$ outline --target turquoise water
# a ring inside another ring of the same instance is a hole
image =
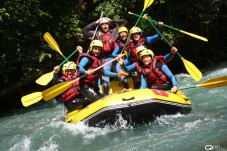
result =
[[[74,150],[83,151],[139,151],[172,151],[203,151],[207,149],[227,151],[227,87],[221,87],[219,88],[212,89],[202,88],[194,88],[182,91],[192,100],[192,109],[191,113],[184,115],[179,114],[173,115],[166,115],[159,117],[153,122],[135,127],[127,126],[123,119],[120,120],[121,126],[117,127],[96,128],[86,126],[82,123],[74,124],[69,124],[64,122],[64,109],[63,104],[57,104],[54,100],[44,104],[37,104],[17,111],[12,114],[0,117],[0,151],[76,151]],[[176,75],[180,87],[191,86],[202,82],[209,79],[221,76],[227,76],[227,62],[222,63],[222,64],[202,70],[203,76],[201,82],[195,83],[188,74],[180,74]]]

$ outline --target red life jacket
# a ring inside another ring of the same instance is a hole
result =
[[[144,46],[145,40],[144,38],[140,38],[138,42],[136,43],[131,39],[129,43],[127,49],[127,53],[130,49],[131,51],[131,59],[129,59],[133,62],[138,62],[139,61],[136,55],[136,48],[139,46]]]
[[[82,53],[84,54],[80,54],[77,60],[77,64],[79,64],[80,60],[84,57],[89,57],[87,58],[91,59],[92,64],[88,68],[87,70],[93,70],[102,65],[103,63],[104,65],[104,61],[102,58],[101,61],[97,58],[86,53]],[[102,74],[102,68],[100,69],[99,70],[95,72],[90,75],[87,75],[85,78],[84,82],[87,84],[91,84],[96,80],[100,78]]]
[[[103,44],[103,49],[105,53],[112,53],[116,46],[115,37],[113,37],[110,31],[109,31],[105,33],[101,32],[97,33],[100,35],[97,36],[99,40],[101,40]]]
[[[153,61],[151,65],[149,66],[151,67],[146,67],[144,66],[140,67],[137,62],[136,65],[136,71],[139,72],[144,75],[147,79],[147,83],[148,87],[152,87],[150,86],[154,85],[169,84],[170,82],[166,75],[164,74],[163,73],[161,70],[156,67],[157,61],[165,65],[163,56],[155,56]]]
[[[64,102],[68,102],[68,101],[72,100],[77,97],[80,96],[81,92],[80,94],[79,80],[78,80],[72,84],[70,88],[65,91],[61,96],[61,97]],[[79,77],[79,73],[75,74],[74,74],[72,78],[67,77],[65,76],[61,76],[61,79],[65,81],[65,82],[74,80],[75,79]]]
[[[120,50],[122,50],[125,44],[124,42],[120,41],[117,42],[120,48]]]

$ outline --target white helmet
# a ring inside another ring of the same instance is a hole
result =
[[[110,19],[106,17],[104,17],[100,19],[99,23],[100,25],[106,23],[110,24]]]
[[[77,66],[74,62],[70,61],[66,63],[65,63],[62,68],[62,73],[65,74],[65,71],[71,69],[76,70]]]

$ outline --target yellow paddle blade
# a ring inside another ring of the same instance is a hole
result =
[[[196,66],[190,62],[186,60],[182,57],[181,58],[182,60],[185,66],[185,67],[188,72],[192,77],[195,81],[200,81],[202,77],[202,74]]]
[[[63,55],[61,51],[60,50],[60,49],[57,43],[50,34],[51,33],[47,32],[44,34],[44,38],[46,41],[51,47],[53,49],[60,53],[62,55]]]
[[[26,107],[36,103],[40,101],[42,98],[42,92],[35,92],[33,93],[32,93],[28,95],[22,97],[21,100],[21,101],[24,107],[25,106]]]
[[[202,40],[206,42],[208,42],[208,39],[204,37],[191,33],[181,30],[179,30],[180,32],[188,35],[195,38]]]
[[[47,85],[53,78],[54,73],[54,69],[52,72],[47,73],[43,75],[39,78],[36,80],[36,83],[43,86]]]
[[[221,77],[220,77],[208,80],[198,85],[195,86],[199,87],[212,88],[227,86],[227,76],[223,76]]]
[[[45,101],[48,101],[52,99],[65,91],[70,87],[73,82],[75,82],[75,80],[68,82],[63,82],[53,86],[46,90],[42,92],[42,96]]]
[[[155,0],[145,0],[144,5],[143,11],[145,11],[145,9],[149,7],[154,1]]]

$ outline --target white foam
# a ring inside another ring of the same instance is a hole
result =
[[[176,122],[176,120],[175,119],[185,116],[185,115],[178,113],[177,114],[171,115],[163,115],[159,117],[156,118],[155,123],[156,121],[159,125],[160,126],[166,126],[167,124],[168,127],[172,124]]]
[[[201,124],[201,120],[196,120],[196,121],[185,123],[184,127],[189,128],[189,129],[196,128],[197,127],[200,122]]]
[[[25,136],[25,137],[22,138],[21,141],[18,142],[9,149],[9,151],[19,151],[17,150],[26,151],[30,151],[31,142],[30,138],[29,138]]]
[[[53,140],[55,136],[56,137],[59,137],[55,135],[51,137],[46,141],[42,144],[42,146],[36,151],[57,151],[59,149],[59,145]]]

